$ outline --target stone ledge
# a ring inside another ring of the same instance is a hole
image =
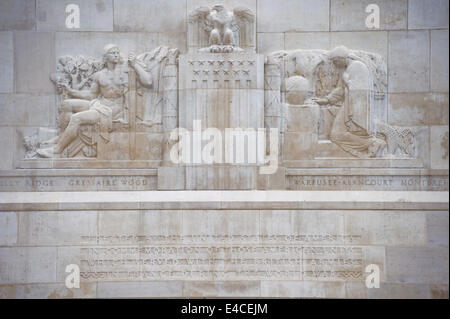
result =
[[[79,169],[100,168],[98,169],[106,168],[117,169],[122,168],[126,169],[131,168],[141,168],[145,169],[152,168],[156,168],[160,166],[161,161],[157,160],[151,160],[147,161],[143,160],[113,160],[81,159],[65,158],[63,159],[30,159],[22,160],[17,164],[18,168],[29,169],[49,169],[53,168],[58,169],[70,169],[74,168]]]
[[[0,177],[19,177],[26,176],[24,177],[37,176],[64,176],[62,177],[71,176],[137,176],[148,175],[150,176],[157,175],[157,169],[153,168],[147,169],[136,169],[130,168],[128,169],[72,169],[68,170],[64,169],[27,169],[5,170],[0,170]]]
[[[157,169],[135,169],[126,168],[122,169],[30,169],[8,170],[0,170],[0,192],[41,192],[84,191],[147,191],[156,190],[157,186]]]
[[[329,191],[334,190],[341,191],[345,190],[352,191],[449,191],[449,185],[448,170],[440,169],[390,168],[344,168],[340,169],[322,168],[304,169],[296,168],[286,169],[286,188],[292,190],[313,191],[317,190],[324,191]]]
[[[308,169],[296,168],[290,168],[286,170],[286,175],[289,176],[306,175],[310,175],[314,176],[321,175],[327,176],[328,175],[366,175],[395,176],[449,176],[449,169],[431,169],[409,168],[398,168],[394,169],[390,168],[389,169],[385,168],[342,168],[338,169],[334,168],[322,168],[316,169],[312,168]],[[1,176],[1,170],[0,173]]]
[[[366,159],[346,158],[317,158],[313,160],[285,160],[283,163],[286,168],[423,168],[423,164],[420,159],[410,158],[399,158],[395,159],[375,158]]]
[[[343,209],[352,210],[449,210],[448,192],[416,191],[274,191],[130,191],[100,192],[0,192],[0,211],[27,211],[50,210],[60,211],[67,210],[103,210],[182,209],[190,210],[201,209],[259,209],[263,210],[278,209],[333,210]]]

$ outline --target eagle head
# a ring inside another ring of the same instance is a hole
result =
[[[224,10],[225,10],[225,8],[223,4],[215,4],[212,8],[212,10],[214,10],[218,12],[220,12]]]

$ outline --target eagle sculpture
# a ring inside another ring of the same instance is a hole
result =
[[[217,53],[222,52],[224,53],[236,51],[242,51],[242,49],[238,47],[236,36],[242,24],[247,23],[253,23],[254,19],[254,14],[249,9],[242,7],[236,7],[233,11],[229,11],[221,4],[216,4],[211,9],[207,7],[201,7],[195,10],[190,16],[191,20],[197,20],[206,32],[209,32],[209,48],[205,48],[206,51]]]

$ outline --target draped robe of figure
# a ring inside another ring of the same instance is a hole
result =
[[[369,130],[369,123],[370,97],[372,85],[370,73],[365,64],[359,61],[352,60],[342,75],[337,86],[327,97],[332,105],[336,105],[343,101],[342,106],[338,109],[331,131],[330,137],[331,141],[339,146],[345,151],[357,157],[373,157],[383,144],[383,141],[370,135]]]
[[[159,124],[163,123],[162,122],[163,90],[162,91],[163,79],[163,67],[164,65],[163,60],[167,58],[168,51],[168,47],[160,47],[152,51],[144,53],[137,57],[137,62],[150,74],[152,82],[152,90],[144,90],[140,88],[140,94],[142,97],[142,103],[138,103],[137,116],[139,120],[150,125]]]

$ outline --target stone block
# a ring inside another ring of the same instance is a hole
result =
[[[441,125],[448,125],[448,119],[449,101],[447,93],[390,93],[388,100],[388,123],[392,125],[404,126]]]
[[[344,213],[335,211],[291,211],[265,210],[261,212],[261,230],[262,242],[274,244],[286,243],[286,238],[298,235],[303,236],[294,244],[333,244],[337,242],[332,237],[321,236],[326,235],[337,236],[340,244],[344,243],[343,239],[344,231]]]
[[[37,25],[36,27],[38,31],[113,31],[113,0],[73,0],[69,2],[54,0],[36,0],[36,13]],[[79,28],[72,28],[70,29],[66,27],[66,19],[70,13],[66,13],[66,8],[69,3],[72,4],[78,5],[80,16],[80,23]]]
[[[256,188],[256,172],[257,168],[252,166],[235,166],[229,165],[231,166],[186,166],[186,189],[190,190],[215,189],[227,190],[240,189],[248,190]]]
[[[130,235],[137,234],[139,229],[140,213],[139,211],[102,211],[98,213],[98,230],[99,234],[107,236],[115,236]]]
[[[426,222],[425,215],[420,212],[345,212],[345,229],[346,235],[356,235],[360,236],[353,241],[354,244],[367,245],[407,245],[411,246],[416,245],[424,245],[426,241]]]
[[[389,79],[388,87],[390,92],[398,93],[417,92],[429,92],[430,63],[429,40],[429,32],[425,31],[391,31],[389,35],[388,69]]]
[[[416,151],[417,157],[421,162],[425,168],[431,168],[430,143],[430,131],[429,127],[425,126],[416,126],[411,128],[415,133],[416,147]]]
[[[257,52],[261,54],[267,54],[275,51],[284,50],[284,33],[257,33]]]
[[[158,33],[136,32],[116,32],[112,33],[104,32],[57,32],[55,36],[55,56],[58,57],[65,55],[83,55],[95,57],[100,59],[103,54],[103,49],[105,45],[112,43],[117,44],[121,52],[122,57],[127,58],[129,52],[133,52],[136,54],[145,53],[143,52],[151,51],[157,47],[158,43]],[[53,68],[56,68],[56,62],[53,60]]]
[[[86,283],[80,282],[80,288],[74,288],[72,289],[66,288],[64,283],[60,283],[56,284],[52,283],[48,284],[42,284],[0,285],[0,299],[60,299],[83,298],[96,298],[96,283]]]
[[[135,0],[114,0],[114,31],[121,31],[168,32],[182,32],[186,31],[186,2],[173,0],[168,1],[162,0],[151,0],[147,1]]]
[[[17,214],[13,212],[0,212],[0,246],[8,246],[17,244],[18,228],[18,221]]]
[[[0,30],[35,30],[36,25],[35,12],[35,4],[36,0],[3,0],[0,4]]]
[[[434,245],[447,246],[448,248],[449,242],[449,211],[431,211],[426,213],[427,229],[427,243],[430,245]]]
[[[394,283],[423,283],[436,284],[448,282],[449,278],[448,247],[386,247],[386,259],[387,281]]]
[[[14,90],[14,55],[13,36],[13,32],[0,32],[0,43],[3,43],[0,47],[0,93],[12,93]]]
[[[446,0],[429,0],[425,1],[421,0],[408,0],[408,29],[424,29],[445,28],[449,28],[449,2]]]
[[[182,231],[182,215],[181,211],[172,210],[168,211],[160,210],[152,210],[150,211],[109,211],[99,212],[99,235],[104,236],[116,236],[117,238],[126,238],[129,236],[149,236],[152,242],[144,242],[147,244],[156,242],[161,243],[172,243],[178,240]],[[114,239],[114,241],[102,241],[99,243],[107,244],[112,243],[121,244],[120,239]]]
[[[310,32],[288,33],[285,34],[285,50],[292,50],[297,49],[312,50],[319,49],[326,50],[330,50],[338,46],[343,45],[353,50],[361,50],[380,54],[387,63],[387,50],[388,34],[384,31],[365,31],[363,32]]]
[[[181,190],[185,189],[185,167],[158,167],[158,190]]]
[[[14,128],[10,127],[0,127],[0,148],[4,150],[8,150],[10,151],[0,153],[0,169],[13,169],[14,143]],[[3,113],[3,109],[0,109],[0,112]],[[1,102],[1,96],[0,99]]]
[[[287,132],[298,132],[313,133],[317,133],[318,131],[320,112],[320,108],[315,106],[311,107],[299,106],[290,105],[288,109],[288,115],[287,126],[286,128]]]
[[[54,34],[50,32],[16,32],[14,37],[15,45],[15,78],[16,92],[50,93],[56,92],[54,85],[50,80],[50,75],[56,71]]]
[[[257,28],[258,32],[275,32],[318,31],[328,31],[329,27],[329,0],[286,0],[282,2],[276,2],[269,0],[259,0],[257,4]]]
[[[183,212],[183,234],[185,243],[189,243],[196,242],[199,238],[195,236],[206,236],[200,242],[218,242],[214,237],[220,235],[229,237],[233,240],[225,243],[257,243],[259,232],[259,211],[195,211],[187,210]]]
[[[276,190],[281,190],[286,188],[286,169],[282,167],[278,167],[277,171],[275,173],[271,174],[261,174],[258,170],[257,179],[257,188],[260,190],[273,190],[278,189]]]
[[[2,94],[0,97],[0,111],[2,115],[0,118],[0,125],[11,126],[18,126],[51,127],[54,120],[53,116],[56,109],[56,96],[52,95],[19,94],[18,94]]]
[[[63,212],[21,212],[19,216],[19,243],[24,246],[32,246],[75,245],[80,244],[85,242],[82,237],[85,236],[97,235],[97,213],[92,211],[67,211]]]
[[[48,247],[15,247],[13,248],[0,248],[0,284],[32,283],[47,282],[55,282],[56,278],[56,248]]]
[[[431,284],[430,286],[429,284],[430,293],[430,297],[433,299],[448,299],[449,297],[449,285],[447,284]]]
[[[286,132],[285,135],[283,150],[284,150],[284,159],[287,160],[313,159],[315,157],[316,147],[318,137],[317,133],[305,132]]]
[[[131,160],[131,154],[130,135],[133,133],[125,132],[120,132],[114,131],[109,134],[109,141],[107,142],[99,136],[97,146],[97,158],[103,160]],[[136,136],[136,141],[142,140]]]
[[[150,210],[148,211],[141,211],[141,216],[140,225],[137,233],[158,238],[166,238],[164,239],[155,239],[151,242],[167,242],[171,243],[178,242],[183,230],[183,212],[175,210]]]
[[[204,282],[188,281],[183,282],[183,297],[197,298],[212,297],[217,297],[224,298],[231,297],[235,298],[240,297],[259,297],[259,291],[260,286],[258,281],[208,281]]]
[[[449,34],[448,30],[432,30],[431,33],[431,90],[435,92],[448,92],[449,88]]]
[[[381,283],[380,288],[376,288],[368,289],[368,298],[373,299],[430,299],[430,294],[428,285],[424,284],[415,284],[393,283]]]
[[[136,154],[135,159],[142,160],[160,160],[162,156],[162,138],[163,138],[162,134],[156,133],[136,133],[136,139],[135,143],[136,147]],[[127,145],[127,143],[124,144]]]
[[[365,51],[379,54],[384,60],[387,64],[388,50],[388,32],[382,31],[366,31],[362,32],[330,32],[330,45],[329,49],[332,49],[340,45],[343,45],[353,50],[361,50]]]
[[[245,7],[249,9],[254,13],[256,14],[257,6],[256,7],[257,0],[225,0],[219,2],[224,5],[227,9],[232,11],[235,7]],[[219,3],[215,0],[187,0],[187,11],[188,15],[193,11],[199,7],[211,7],[216,4]]]
[[[346,298],[357,299],[367,299],[368,291],[369,290],[366,286],[364,282],[346,282],[345,284],[346,294]]]
[[[322,282],[300,281],[261,281],[261,297],[296,298],[345,298],[346,294],[345,283],[341,282]]]
[[[285,49],[288,50],[302,49],[307,50],[316,50],[314,49],[329,50],[330,48],[330,39],[332,33],[328,32],[285,32]]]
[[[448,125],[444,126],[430,126],[430,150],[431,164],[431,168],[438,169],[449,169],[449,126]],[[448,113],[447,115],[447,121],[448,119]]]
[[[353,31],[362,30],[367,31],[366,20],[370,13],[366,13],[366,7],[374,2],[370,0],[366,0],[362,1],[358,0],[330,0],[331,4],[330,13],[330,27],[331,31]],[[380,11],[380,22],[379,29],[375,30],[391,30],[406,29],[407,23],[407,12],[408,0],[383,0],[376,2]]]
[[[182,282],[178,281],[153,281],[149,282],[101,282],[97,284],[97,298],[144,298],[181,297],[182,295]]]
[[[161,32],[163,33],[158,33],[158,45],[161,46],[166,46],[170,48],[177,48],[180,52],[180,54],[184,54],[187,53],[187,38],[186,33],[180,32]]]

